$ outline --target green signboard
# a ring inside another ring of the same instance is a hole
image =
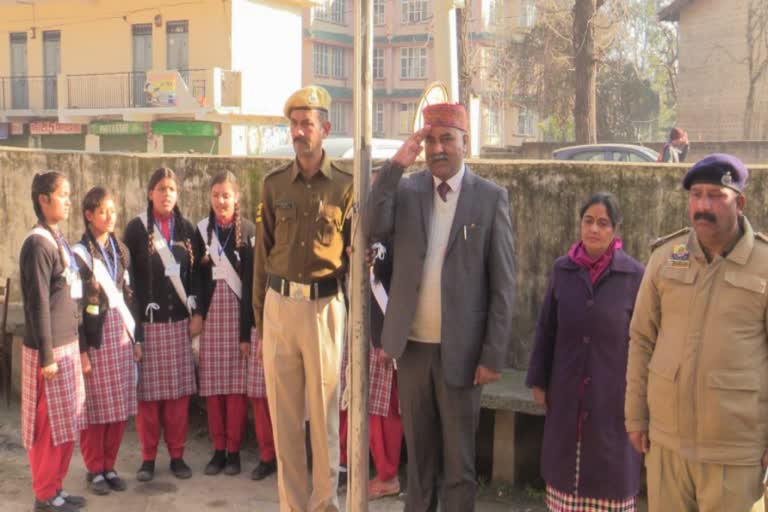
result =
[[[152,123],[152,132],[156,135],[161,135],[195,137],[218,137],[220,134],[220,127],[218,123],[202,122],[170,121],[156,121]]]
[[[89,133],[93,135],[105,136],[114,135],[141,135],[146,133],[147,131],[146,123],[140,122],[103,121],[95,121],[90,123],[89,128]]]

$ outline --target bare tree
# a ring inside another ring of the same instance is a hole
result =
[[[747,20],[746,33],[747,51],[748,89],[745,105],[743,124],[743,138],[750,141],[754,135],[754,118],[755,102],[758,86],[768,67],[768,0],[749,0],[747,8]]]
[[[597,73],[598,56],[596,52],[595,36],[597,11],[601,8],[606,0],[575,0],[573,8],[573,28],[572,37],[575,80],[575,93],[573,114],[574,118],[575,138],[577,143],[582,144],[597,143],[596,103]]]

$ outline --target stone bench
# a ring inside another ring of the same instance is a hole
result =
[[[511,484],[516,482],[516,470],[520,461],[518,452],[520,448],[521,439],[516,436],[516,432],[519,415],[544,416],[544,409],[540,407],[534,402],[531,391],[525,385],[525,370],[508,369],[503,371],[499,380],[484,387],[481,400],[481,407],[493,411],[494,418],[493,423],[492,480]],[[531,446],[530,449],[535,452],[538,458],[539,446]]]

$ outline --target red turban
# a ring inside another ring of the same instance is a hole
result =
[[[440,103],[426,106],[422,111],[425,125],[456,128],[466,132],[468,128],[468,117],[465,108],[459,103],[454,104],[450,103]]]

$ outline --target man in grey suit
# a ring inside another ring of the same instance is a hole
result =
[[[412,135],[379,173],[372,190],[366,224],[369,241],[394,240],[394,268],[382,335],[383,350],[398,361],[398,388],[408,455],[406,512],[436,511],[438,498],[443,512],[472,512],[476,496],[475,443],[482,385],[498,379],[512,332],[511,315],[514,292],[513,236],[506,190],[472,172],[463,162],[468,141],[466,112],[460,105],[438,104],[424,108],[425,128]],[[403,177],[403,172],[421,153],[423,141],[428,168]]]

